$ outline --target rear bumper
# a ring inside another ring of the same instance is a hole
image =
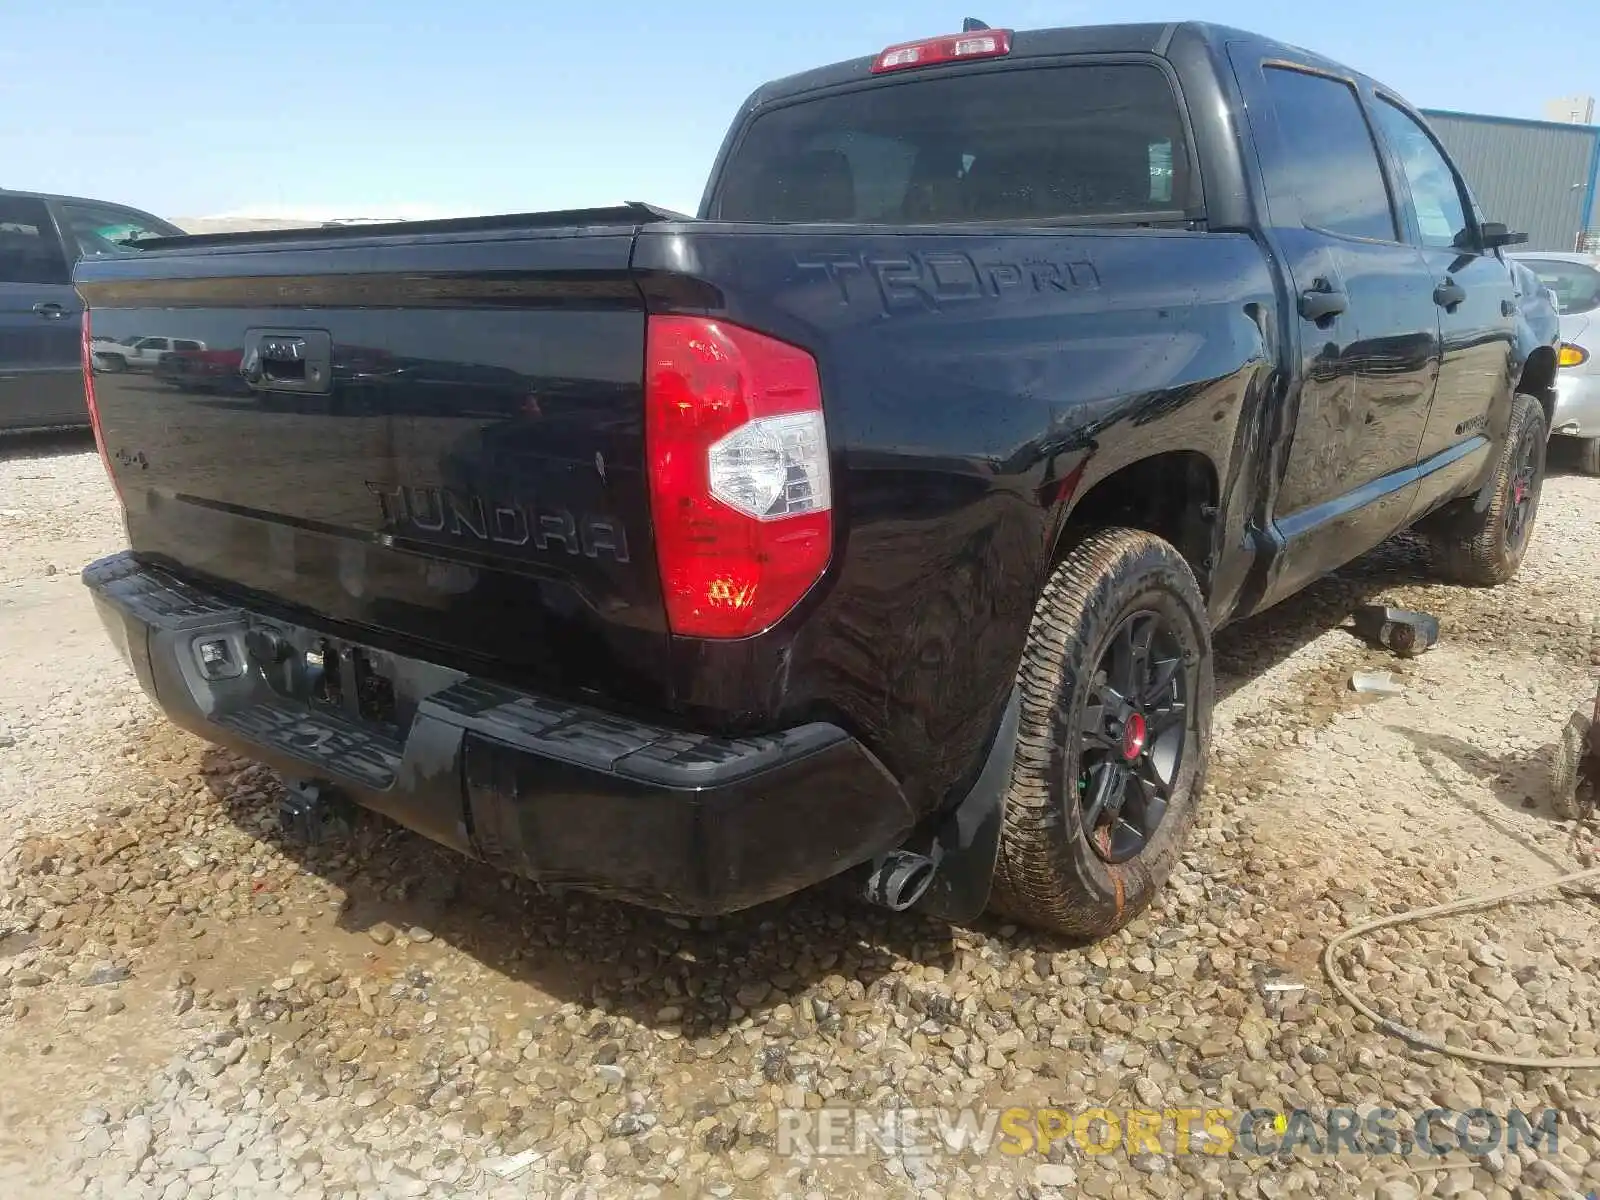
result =
[[[1585,368],[1563,369],[1558,373],[1556,400],[1552,425],[1552,433],[1589,438],[1600,438],[1600,372],[1591,361]]]
[[[124,554],[93,563],[82,572],[105,625],[147,692],[174,723],[300,780],[325,784],[443,844],[541,882],[568,885],[661,909],[694,914],[732,911],[799,890],[900,844],[915,821],[900,787],[867,750],[835,725],[813,723],[770,735],[728,739],[654,726],[588,707],[521,692],[424,661],[385,656],[420,698],[408,728],[388,731],[345,712],[278,693],[246,649],[247,632],[266,625],[292,639],[309,631],[270,621]],[[233,678],[208,679],[201,664],[200,644],[225,642],[242,668]]]

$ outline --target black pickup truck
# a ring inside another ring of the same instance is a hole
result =
[[[1146,904],[1178,856],[1203,786],[1213,692],[1211,630],[1272,604],[1408,526],[1426,523],[1447,578],[1492,586],[1519,569],[1538,508],[1556,349],[1529,337],[1503,248],[1518,237],[1479,216],[1459,174],[1415,111],[1374,81],[1301,50],[1203,24],[969,32],[910,44],[761,87],[734,120],[695,219],[640,206],[496,218],[175,240],[78,268],[95,336],[180,336],[204,345],[214,369],[174,382],[130,372],[92,375],[97,438],[124,507],[131,549],[83,572],[113,636],[158,704],[183,727],[274,765],[287,778],[285,817],[312,825],[342,795],[500,868],[673,911],[733,911],[839,875],[875,901],[964,919],[988,908],[1083,936],[1113,931]]]

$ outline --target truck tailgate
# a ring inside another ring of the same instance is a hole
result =
[[[565,229],[415,237],[316,237],[173,248],[82,266],[77,283],[91,310],[94,343],[159,336],[187,344],[149,370],[118,370],[96,354],[94,388],[104,449],[125,505],[130,544],[137,554],[265,608],[377,639],[431,647],[437,661],[493,661],[499,673],[567,691],[652,702],[665,694],[665,621],[651,540],[643,441],[643,301],[627,270],[634,229]]]

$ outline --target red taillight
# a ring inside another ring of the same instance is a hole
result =
[[[104,467],[120,501],[121,493],[105,444],[95,393],[90,312],[86,307],[82,314],[81,356],[86,405],[97,447]]]
[[[646,445],[657,556],[669,626],[675,635],[705,638],[738,638],[761,632],[786,614],[826,569],[831,552],[832,526],[828,451],[816,363],[806,351],[727,322],[692,317],[652,316],[648,322],[645,377]]]
[[[1010,52],[1012,34],[1010,30],[993,29],[948,35],[895,45],[887,48],[878,55],[871,68],[872,74],[951,62],[1004,56]]]

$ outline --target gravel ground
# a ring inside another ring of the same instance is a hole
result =
[[[118,786],[130,726],[152,713],[131,674],[106,658],[104,633],[77,575],[83,564],[125,546],[125,535],[104,471],[87,435],[0,440],[0,647],[4,668],[0,673],[0,853],[21,831],[79,817],[88,799]]]
[[[310,849],[279,838],[269,774],[160,723],[101,639],[74,573],[122,536],[92,449],[55,443],[0,452],[0,646],[0,1078],[0,1194],[97,1197],[1062,1196],[1576,1196],[1600,1185],[1600,1072],[1526,1072],[1410,1051],[1334,997],[1317,964],[1328,937],[1374,916],[1568,872],[1591,861],[1588,833],[1552,819],[1542,779],[1565,716],[1591,695],[1587,626],[1600,607],[1600,480],[1558,475],[1548,482],[1536,545],[1518,581],[1492,593],[1428,585],[1422,548],[1401,539],[1266,615],[1220,634],[1214,773],[1190,850],[1155,908],[1114,939],[1079,947],[985,920],[968,929],[880,913],[815,893],[718,921],[683,921],[496,876],[373,817],[335,845]],[[871,1145],[858,1157],[783,1152],[779,1110],[987,1107],[1397,1110],[1402,1124],[1428,1109],[1561,1110],[1559,1149],[1425,1155],[1178,1153],[1168,1126],[1160,1151],[1091,1155],[1062,1139],[1045,1156]],[[1514,1054],[1600,1053],[1594,981],[1600,930],[1591,896],[1571,896],[1384,931],[1357,942],[1342,969],[1380,1010],[1460,1045]],[[1353,603],[1382,598],[1439,614],[1443,644],[1422,658],[1400,663],[1337,628]],[[1346,682],[1356,668],[1394,669],[1407,691],[1384,701],[1354,696]]]

